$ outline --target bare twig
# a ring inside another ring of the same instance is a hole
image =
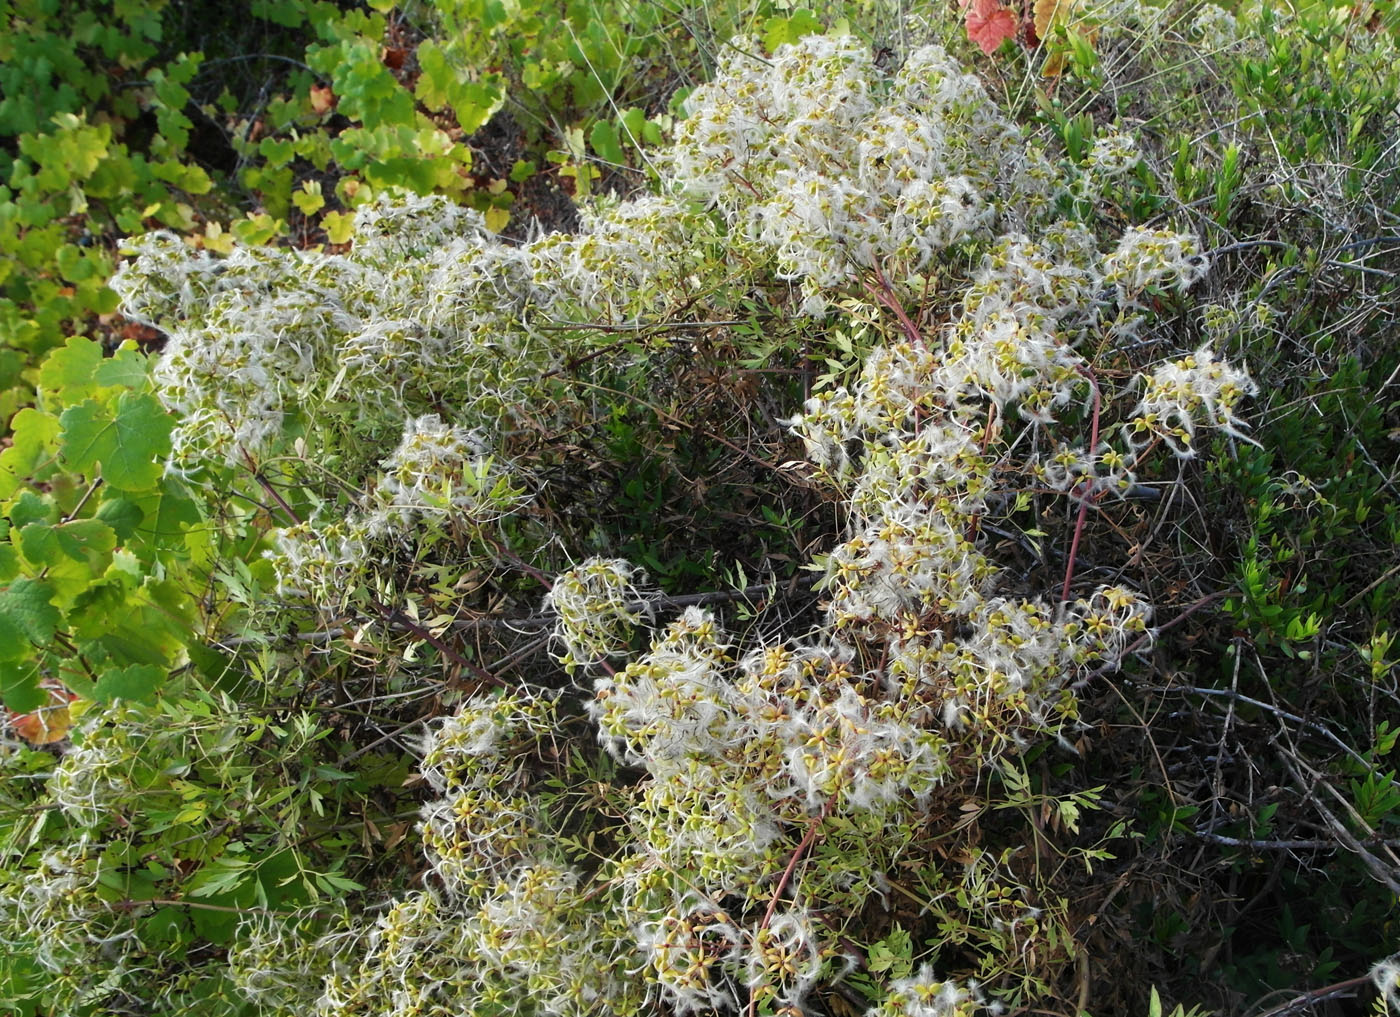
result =
[[[1319,722],[1306,719],[1274,705],[1231,690],[1206,688],[1184,685],[1175,685],[1174,689],[1179,692],[1210,697],[1223,697],[1262,709],[1283,720],[1300,725],[1321,734],[1367,770],[1374,770],[1373,765],[1352,748],[1331,730]]]
[[[1315,1005],[1324,1001],[1354,994],[1356,990],[1372,981],[1369,974],[1305,992],[1294,997],[1286,1002],[1268,1010],[1259,1013],[1254,1017],[1281,1017]]]
[[[1191,833],[1196,838],[1225,846],[1257,850],[1337,850],[1339,846],[1336,841],[1322,838],[1280,839],[1236,838],[1208,831],[1197,830]],[[1400,839],[1393,838],[1374,841],[1365,841],[1361,843],[1371,845],[1400,846]]]
[[[677,610],[692,606],[711,606],[740,601],[755,601],[775,592],[773,584],[755,584],[741,589],[714,591],[691,594],[640,598],[626,603],[626,609],[636,612],[648,611],[652,612]],[[462,632],[484,629],[495,629],[523,633],[551,627],[557,621],[557,614],[550,609],[514,617],[486,617],[463,619],[451,623],[451,630]],[[300,642],[323,643],[344,637],[351,629],[344,624],[325,629],[289,634],[286,639]],[[254,637],[235,637],[213,643],[216,648],[232,651],[250,645],[261,645],[264,640]],[[806,590],[817,580],[813,574],[799,575],[789,586],[789,591]],[[397,620],[390,622],[394,628],[408,629]]]
[[[1313,771],[1314,780],[1310,786],[1295,765],[1295,761],[1302,764],[1302,760],[1279,749],[1276,754],[1294,778],[1298,787],[1312,803],[1339,841],[1361,860],[1373,877],[1393,894],[1400,895],[1400,880],[1396,879],[1394,866],[1388,866],[1373,854],[1341,821],[1336,815],[1319,800],[1315,792],[1319,787],[1329,792],[1360,821],[1351,807],[1321,775]],[[1370,830],[1369,826],[1362,821],[1360,825]]]

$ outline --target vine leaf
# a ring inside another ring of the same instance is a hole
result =
[[[0,455],[0,498],[7,498],[22,486],[24,481],[43,471],[52,458],[60,428],[59,420],[52,415],[31,407],[26,407],[15,414],[10,422],[11,444]]]
[[[51,602],[53,591],[51,583],[22,577],[0,592],[0,660],[19,660],[29,655],[28,643],[45,644],[50,640],[61,620],[60,612]]]
[[[98,519],[83,519],[52,526],[41,523],[31,523],[20,530],[20,545],[26,559],[34,565],[57,565],[64,556],[80,562],[88,560],[89,554],[100,555],[113,550],[116,544],[116,534],[110,526]]]
[[[52,495],[46,494],[41,495],[32,490],[25,490],[7,506],[11,531],[20,530],[34,523],[53,523],[57,518],[57,509],[53,501]]]
[[[134,663],[166,668],[180,655],[194,623],[188,599],[179,585],[166,580],[142,579],[110,569],[104,582],[94,585],[82,595],[69,615],[71,634],[88,656],[105,656],[123,665]]]
[[[976,42],[986,55],[992,55],[1003,41],[1016,35],[1018,28],[1018,21],[1011,11],[1001,6],[998,0],[972,0],[966,14],[966,29],[969,40]]]
[[[79,335],[69,339],[66,345],[50,352],[39,372],[39,387],[46,392],[62,394],[64,403],[74,403],[90,394],[95,387],[94,382],[95,373],[103,358],[102,347],[97,343]]]
[[[30,660],[16,662],[0,660],[0,695],[6,708],[14,714],[24,714],[39,709],[48,702],[48,694],[41,686],[42,677],[37,662]]]
[[[116,700],[150,702],[154,699],[155,690],[160,685],[165,673],[162,669],[151,665],[133,664],[126,667],[109,669],[100,676],[94,689],[94,698],[106,702]]]
[[[51,744],[65,739],[73,724],[69,706],[76,697],[55,680],[44,680],[36,690],[35,695],[43,698],[43,703],[27,712],[10,711],[9,721],[13,730],[32,744],[37,745]]]
[[[90,474],[100,463],[103,479],[115,488],[131,491],[144,490],[154,485],[163,473],[163,458],[171,451],[171,421],[154,396],[126,392],[117,399],[114,414],[109,406],[91,399],[64,411],[60,419],[63,429],[60,439],[60,457],[71,469]]]
[[[141,352],[134,341],[128,340],[109,357],[103,359],[94,369],[93,378],[97,385],[138,390],[145,384],[150,369],[151,359]]]
[[[145,513],[140,506],[133,501],[120,497],[106,499],[100,504],[95,514],[95,518],[107,524],[113,531],[118,540],[124,541],[130,538],[145,517]]]

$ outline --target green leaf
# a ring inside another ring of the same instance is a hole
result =
[[[156,691],[165,676],[164,670],[151,665],[133,664],[123,668],[109,669],[98,678],[94,692],[94,697],[107,703],[118,699],[127,701],[150,702],[154,700]]]
[[[241,894],[226,894],[214,895],[208,903],[227,910],[213,910],[209,908],[194,908],[189,911],[190,922],[195,932],[203,940],[220,946],[231,941],[242,920],[237,906],[250,907],[254,902],[252,891]]]
[[[26,559],[33,564],[54,565],[63,556],[79,561],[86,561],[89,555],[109,552],[116,546],[116,534],[106,523],[96,519],[83,519],[52,526],[36,522],[25,527],[20,531],[20,545]]]
[[[354,213],[338,212],[327,212],[322,218],[321,223],[326,232],[328,240],[333,244],[342,244],[350,240],[354,233]]]
[[[621,122],[632,142],[638,145],[642,144],[644,128],[647,121],[644,110],[633,106],[622,113]]]
[[[50,603],[53,593],[51,585],[45,581],[23,578],[16,581],[0,593],[0,660],[19,660],[28,655],[29,643],[46,644],[51,639],[61,620],[60,612]]]
[[[275,167],[285,166],[292,160],[295,154],[293,142],[287,139],[277,139],[266,137],[261,140],[259,147],[259,153],[266,161],[268,165]]]
[[[72,405],[89,396],[95,387],[93,382],[96,369],[103,359],[101,347],[98,343],[80,336],[71,337],[65,346],[52,351],[39,371],[39,387],[43,392],[60,395],[63,405]]]
[[[365,886],[351,879],[332,873],[320,873],[315,876],[316,881],[329,896],[334,896],[337,890],[350,893],[363,891]]]
[[[22,371],[26,365],[25,359],[17,350],[0,348],[0,390],[13,388],[20,383]]]
[[[303,184],[303,188],[292,195],[292,202],[304,216],[310,217],[323,208],[326,203],[320,189],[319,182],[309,181]]]
[[[415,54],[421,70],[415,89],[417,99],[430,110],[441,111],[448,103],[448,91],[456,78],[442,48],[431,40],[425,40],[419,44]]]
[[[178,478],[166,477],[157,487],[132,499],[144,515],[135,533],[135,539],[159,548],[180,546],[184,543],[186,530],[200,521],[199,508]]]
[[[619,166],[625,162],[625,156],[620,143],[618,133],[614,125],[610,121],[600,120],[594,126],[590,135],[590,143],[594,151],[602,160]]]
[[[765,22],[764,45],[769,54],[775,52],[781,45],[796,42],[805,36],[823,31],[823,26],[811,9],[803,7],[794,10],[789,17],[777,16],[771,17]]]
[[[505,91],[500,74],[488,74],[476,81],[470,80],[438,44],[426,40],[418,46],[416,53],[421,71],[415,90],[416,98],[430,110],[439,111],[450,107],[462,129],[470,134],[482,126],[504,103]]]
[[[15,414],[11,421],[12,444],[0,454],[0,498],[7,498],[27,480],[33,477],[49,465],[56,453],[60,424],[57,417],[28,406]]]
[[[40,685],[42,676],[37,662],[31,660],[19,662],[0,660],[0,697],[5,707],[16,713],[27,713],[46,705],[49,701],[49,695]]]
[[[235,890],[247,880],[254,877],[253,864],[249,860],[223,855],[201,868],[186,885],[186,895],[196,898],[206,898]]]
[[[130,538],[145,517],[145,513],[138,504],[125,498],[119,497],[103,501],[95,513],[95,517],[110,526],[118,539],[124,541]]]
[[[286,224],[266,213],[255,214],[250,212],[246,218],[232,223],[230,229],[236,239],[249,247],[258,247],[267,243],[281,231]]]
[[[207,646],[196,644],[186,647],[190,662],[194,667],[210,684],[213,688],[236,697],[246,682],[247,676],[246,670],[236,664],[232,656]]]
[[[135,389],[141,389],[146,382],[151,361],[133,342],[127,341],[109,358],[103,359],[97,366],[94,373],[94,381],[99,385]]]
[[[134,588],[126,576],[114,576],[84,592],[69,613],[69,624],[76,639],[100,649],[120,663],[138,663],[166,667],[176,660],[191,637],[192,609],[187,594],[174,582],[147,579]]]
[[[103,478],[112,486],[125,490],[142,490],[154,486],[163,472],[163,460],[170,450],[171,420],[154,396],[123,393],[117,401],[115,411],[91,399],[65,410],[60,419],[63,429],[60,439],[60,458],[72,469],[89,474],[100,464]]]
[[[41,495],[32,490],[26,490],[9,506],[8,517],[12,528],[18,530],[37,522],[54,522],[57,518],[57,510],[50,495]]]

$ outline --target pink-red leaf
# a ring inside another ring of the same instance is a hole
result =
[[[1019,25],[1017,17],[1009,10],[1001,6],[998,0],[972,0],[966,11],[966,27],[968,38],[979,45],[985,54],[991,55],[1004,40],[1015,37]]]

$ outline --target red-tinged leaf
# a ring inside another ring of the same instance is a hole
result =
[[[973,0],[966,13],[966,27],[968,38],[979,45],[985,54],[991,56],[1004,40],[1015,37],[1018,29],[1018,21],[1011,11],[1003,7],[995,0]]]
[[[9,712],[10,727],[20,736],[35,745],[51,744],[64,739],[73,724],[68,705],[77,698],[55,681],[47,680],[40,684],[48,699],[47,704],[27,713]]]
[[[327,85],[313,84],[310,89],[310,104],[314,112],[319,115],[323,115],[329,112],[335,107],[337,100],[332,88]]]

